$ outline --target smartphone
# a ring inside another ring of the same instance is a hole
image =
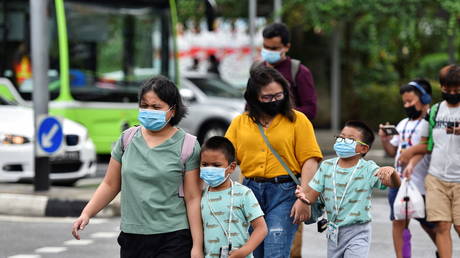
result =
[[[387,136],[396,135],[398,135],[399,134],[394,125],[384,125],[382,128],[382,129]]]

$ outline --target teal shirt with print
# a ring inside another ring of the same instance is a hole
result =
[[[356,224],[360,224],[368,222],[372,219],[370,212],[371,206],[371,197],[373,188],[386,189],[386,187],[377,176],[373,176],[380,167],[373,161],[362,159],[349,185],[342,204],[339,208],[339,213],[334,223],[340,227]],[[333,184],[332,178],[336,162],[339,158],[333,158],[322,162],[319,169],[309,184],[312,189],[322,194],[324,198],[328,220],[332,221],[335,210]],[[349,168],[342,168],[337,165],[336,178],[337,206],[339,203],[352,173],[356,166]]]
[[[228,247],[229,244],[222,228],[224,226],[226,232],[228,230],[231,199],[231,188],[214,192],[204,190],[201,201],[201,210],[204,232],[204,237],[205,257],[209,258],[214,257],[219,257],[220,248],[224,246]],[[239,248],[245,244],[249,238],[248,230],[251,222],[255,219],[264,215],[264,214],[253,192],[247,187],[236,182],[233,182],[233,204],[232,217],[230,223],[230,232],[232,249]],[[214,216],[211,212],[210,207],[214,212]],[[248,257],[253,257],[251,253]]]
[[[120,230],[126,233],[143,234],[157,234],[177,231],[189,228],[184,199],[178,196],[179,187],[183,181],[183,166],[180,161],[180,157],[185,134],[180,128],[173,136],[154,148],[149,148],[139,129],[123,154],[121,147],[121,137],[116,143],[111,154],[113,158],[121,163],[121,221]],[[196,141],[193,152],[185,164],[185,172],[199,168],[199,160],[200,146]]]

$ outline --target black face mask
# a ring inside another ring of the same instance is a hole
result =
[[[405,108],[407,107],[404,108],[407,116],[410,119],[415,119],[419,118],[422,112],[422,111],[417,110],[414,105],[409,107]]]
[[[259,100],[259,105],[263,111],[265,113],[269,115],[270,116],[274,116],[279,113],[280,113],[280,109],[283,102],[283,100],[276,100],[278,101],[266,102],[260,102]]]
[[[460,95],[459,93],[455,94],[450,94],[442,92],[442,98],[448,102],[449,104],[454,105],[455,105],[460,102]]]

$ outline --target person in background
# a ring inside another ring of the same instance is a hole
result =
[[[368,258],[371,239],[371,202],[373,189],[384,189],[388,186],[393,187],[399,187],[400,179],[393,167],[379,167],[375,162],[362,159],[370,149],[374,140],[374,135],[371,129],[364,123],[360,121],[348,121],[343,128],[334,145],[334,149],[338,157],[323,161],[317,173],[307,186],[303,187],[299,186],[296,192],[297,197],[309,204],[314,203],[321,193],[324,199],[328,222],[326,231],[328,240],[327,247],[327,258],[341,258],[345,257]]]
[[[426,126],[429,122],[424,119],[431,103],[431,86],[429,82],[423,79],[416,79],[400,88],[400,93],[404,109],[406,113],[407,117],[400,121],[396,127],[398,134],[394,135],[387,135],[384,130],[384,125],[380,125],[379,135],[383,146],[386,152],[390,156],[395,157],[395,167],[400,177],[405,177],[410,179],[416,186],[419,192],[425,197],[425,192],[424,181],[427,174],[430,157],[430,155],[421,156],[410,161],[408,166],[401,166],[399,163],[399,157],[401,153],[408,149],[413,148],[422,141],[422,138],[426,138],[428,134],[422,136],[422,127]],[[403,231],[406,225],[406,220],[396,220],[394,214],[393,207],[399,188],[390,188],[388,192],[388,199],[390,207],[390,219],[392,222],[392,229],[393,241],[396,257],[401,258],[403,257],[402,249],[403,245]],[[418,219],[421,226],[431,239],[435,242],[435,224],[426,221],[426,218]]]
[[[290,89],[293,96],[293,106],[299,111],[305,114],[309,120],[313,120],[315,118],[317,110],[317,99],[313,77],[309,69],[305,66],[301,64],[299,60],[293,59],[286,55],[291,46],[289,30],[285,24],[281,23],[274,23],[265,27],[262,33],[263,35],[263,46],[261,53],[262,61],[256,62],[253,64],[252,68],[262,65],[274,68],[283,75],[286,80],[290,83]]]
[[[451,231],[452,225],[460,238],[460,120],[460,65],[449,65],[444,67],[440,70],[439,79],[443,101],[432,106],[427,117],[428,123],[422,127],[422,134],[428,135],[428,141],[423,141],[410,151],[404,152],[404,157],[399,161],[404,163],[411,159],[415,154],[423,154],[431,151],[431,159],[427,175],[425,179],[427,220],[436,224],[436,243],[437,249],[441,258],[452,258],[452,246]]]
[[[229,258],[246,257],[253,257],[252,253],[255,249],[263,240],[267,234],[267,227],[259,204],[253,193],[249,188],[231,180],[230,176],[236,168],[235,155],[235,150],[231,142],[223,136],[215,136],[210,138],[203,144],[201,152],[201,163],[200,176],[205,183],[209,186],[203,193],[201,201],[201,211],[204,230],[204,241],[205,257],[218,257],[229,250]],[[254,230],[250,236],[248,230],[250,225]]]
[[[299,223],[304,222],[310,212],[310,207],[295,197],[296,184],[289,174],[267,145],[260,130],[264,133],[273,149],[279,154],[290,169],[297,177],[301,177],[301,185],[306,186],[315,173],[322,155],[316,140],[312,124],[304,114],[292,108],[288,83],[280,73],[271,67],[260,66],[252,69],[244,96],[247,103],[245,113],[236,117],[231,123],[225,135],[234,145],[242,174],[245,178],[242,183],[253,191],[264,213],[268,229],[268,234],[264,241],[254,252],[254,257],[284,258],[289,257],[291,244]]]
[[[186,114],[186,109],[182,102],[178,89],[174,83],[165,77],[159,76],[146,81],[139,89],[139,120],[142,126],[136,127],[128,146],[125,135],[131,128],[125,131],[113,148],[110,161],[104,179],[97,189],[90,201],[83,210],[80,217],[73,223],[72,234],[76,239],[80,239],[79,231],[83,230],[94,216],[114,199],[117,194],[121,191],[121,232],[118,238],[121,258],[178,257],[203,258],[203,233],[200,210],[201,190],[201,182],[199,176],[199,163],[200,147],[195,138],[188,158],[182,162],[183,147],[188,137],[184,131],[176,126]],[[184,197],[181,197],[180,186],[183,182]]]

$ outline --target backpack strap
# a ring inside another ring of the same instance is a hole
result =
[[[183,164],[184,168],[184,173],[185,171],[185,164],[186,162],[193,152],[194,146],[196,141],[196,137],[190,134],[186,133],[185,134],[185,135],[182,147],[180,159],[181,160],[181,164]]]
[[[296,77],[299,71],[301,62],[299,60],[295,59],[291,59],[291,76],[293,84],[292,87],[296,87]]]
[[[121,144],[122,152],[122,156],[132,139],[137,132],[140,128],[140,126],[135,126],[127,129],[122,133],[122,146]]]
[[[437,103],[431,107],[429,114],[429,136],[427,146],[428,151],[432,151],[434,146],[433,135],[433,130],[436,125],[436,119],[439,109],[440,103]]]
[[[196,140],[196,137],[190,134],[186,133],[185,134],[184,141],[183,141],[180,158],[181,163],[183,166],[183,173],[185,173],[186,169],[186,162],[193,152]],[[184,197],[183,182],[182,182],[180,186],[178,191],[179,197]]]

